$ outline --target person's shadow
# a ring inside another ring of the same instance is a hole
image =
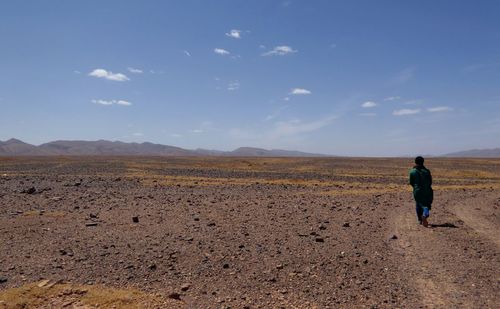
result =
[[[430,224],[428,225],[432,228],[458,228],[458,226],[456,226],[456,225],[452,223],[446,222],[447,223],[435,224]]]

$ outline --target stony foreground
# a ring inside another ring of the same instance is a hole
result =
[[[435,203],[432,210],[431,227],[426,229],[416,224],[413,201],[406,179],[411,159],[379,159],[179,158],[53,158],[0,158],[0,308],[60,308],[128,307],[247,308],[328,308],[351,307],[385,308],[401,307],[410,308],[427,307],[500,308],[499,255],[500,160],[433,159],[429,162],[435,181]],[[103,300],[104,294],[118,297]]]

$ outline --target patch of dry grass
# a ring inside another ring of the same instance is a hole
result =
[[[40,282],[25,285],[17,288],[8,289],[0,292],[0,308],[60,308],[115,308],[119,309],[138,308],[167,308],[172,307],[159,296],[149,294],[133,289],[117,289],[101,286],[68,284],[64,283],[52,284],[45,280]]]

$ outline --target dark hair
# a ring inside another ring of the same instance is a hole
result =
[[[419,165],[423,165],[424,163],[424,158],[421,156],[417,156],[415,159],[415,164]]]

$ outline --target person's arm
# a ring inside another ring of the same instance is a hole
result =
[[[414,187],[415,183],[415,176],[413,170],[411,170],[409,174],[409,182],[412,187]]]
[[[429,171],[429,177],[430,185],[432,185],[432,176],[430,170]]]

